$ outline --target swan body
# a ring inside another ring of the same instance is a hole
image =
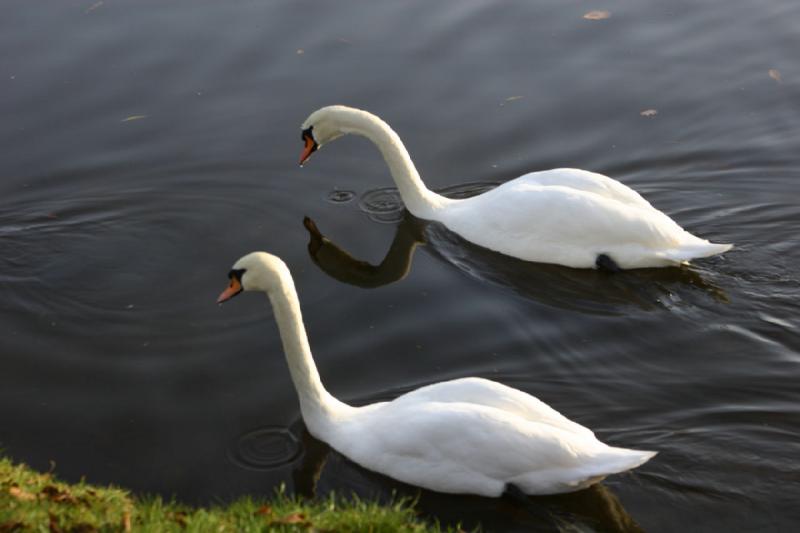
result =
[[[499,497],[511,484],[528,494],[551,494],[575,491],[597,482],[607,476],[637,467],[653,457],[656,453],[607,446],[597,439],[591,430],[571,421],[543,402],[522,391],[482,378],[463,378],[424,386],[390,401],[355,408],[337,400],[323,386],[312,357],[302,320],[299,303],[288,268],[279,258],[263,252],[254,252],[238,260],[230,274],[230,285],[220,296],[219,303],[244,290],[265,291],[272,304],[290,371],[299,399],[303,418],[310,433],[361,466],[404,482],[435,491]]]
[[[384,121],[369,112],[343,106],[327,106],[312,113],[302,126],[306,147],[301,157],[301,163],[320,147],[342,135],[352,133],[367,137],[378,147],[387,163],[403,200],[410,212],[419,218],[441,222],[450,230],[478,245],[514,257],[528,261],[558,264],[576,268],[597,268],[599,256],[605,256],[620,268],[664,267],[681,264],[693,259],[723,253],[732,247],[728,244],[716,244],[692,235],[630,188],[604,175],[577,169],[563,168],[526,174],[477,196],[464,199],[452,199],[441,196],[426,188],[400,138]]]

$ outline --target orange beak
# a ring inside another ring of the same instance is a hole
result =
[[[317,150],[318,146],[314,139],[309,133],[303,136],[305,143],[305,145],[300,157],[299,161],[299,165],[302,166],[305,161],[311,156],[311,154]]]
[[[243,289],[240,283],[236,277],[232,277],[229,285],[220,295],[217,300],[217,303],[220,304],[230,299],[240,293]]]

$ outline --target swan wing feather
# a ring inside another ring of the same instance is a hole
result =
[[[461,493],[467,492],[499,497],[509,482],[518,483],[530,494],[570,491],[590,480],[627,469],[618,460],[608,461],[619,454],[612,451],[619,450],[625,453],[643,453],[609,447],[590,435],[578,435],[551,425],[527,420],[501,409],[473,403],[447,402],[406,402],[389,402],[350,421],[345,432],[331,442],[335,448],[344,450],[351,459],[369,469],[384,473],[396,479],[441,492]]]
[[[572,421],[536,397],[519,390],[491,380],[475,377],[467,377],[428,385],[410,392],[396,399],[395,402],[454,402],[479,405],[500,409],[529,421],[547,424],[565,431],[581,435],[590,436],[594,435],[590,429]]]
[[[579,268],[594,267],[598,254],[609,254],[623,269],[679,263],[691,258],[673,259],[684,256],[675,250],[711,248],[716,246],[687,232],[665,214],[650,206],[644,207],[593,192],[560,185],[543,185],[525,180],[515,180],[478,196],[454,204],[442,214],[441,223],[464,238],[481,246],[529,261],[555,263]]]
[[[652,205],[636,191],[620,182],[602,174],[574,168],[559,168],[550,170],[533,172],[520,176],[509,183],[548,186],[561,186],[576,190],[593,193],[624,204],[647,209],[653,209]]]

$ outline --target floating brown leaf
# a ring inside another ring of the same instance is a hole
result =
[[[655,109],[650,108],[652,109],[646,109],[640,112],[641,116],[650,118],[656,116],[659,112]]]
[[[782,81],[782,77],[780,72],[776,69],[771,69],[768,71],[769,77],[780,83]]]
[[[595,10],[585,13],[583,16],[584,19],[591,20],[601,20],[610,18],[611,15],[609,11],[603,10]]]
[[[148,115],[133,115],[127,117],[120,122],[126,122],[144,119],[148,117]]]

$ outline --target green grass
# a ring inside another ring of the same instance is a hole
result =
[[[154,498],[139,498],[120,488],[95,486],[84,483],[69,484],[58,481],[51,473],[39,473],[22,464],[13,464],[8,458],[0,458],[0,533],[15,531],[69,532],[116,531],[173,532],[306,531],[329,532],[417,532],[440,531],[438,527],[425,523],[416,516],[412,505],[407,500],[383,506],[354,498],[345,500],[332,496],[320,501],[307,501],[288,496],[279,490],[271,500],[244,498],[225,506],[195,508]]]

